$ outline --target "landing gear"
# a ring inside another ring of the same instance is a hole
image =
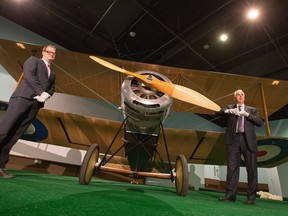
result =
[[[188,172],[188,168],[187,161],[184,155],[180,154],[179,154],[176,160],[175,168],[176,176],[175,183],[176,187],[176,191],[177,195],[184,196],[186,196],[188,189],[189,179]]]
[[[99,148],[98,144],[92,144],[86,153],[86,154],[84,158],[80,169],[79,182],[81,185],[85,185],[89,184],[94,173],[96,163],[97,163],[99,156]]]

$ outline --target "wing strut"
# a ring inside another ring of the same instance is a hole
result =
[[[263,110],[265,123],[266,127],[266,133],[269,138],[270,136],[270,128],[269,124],[267,111],[266,102],[264,94],[264,90],[263,85],[264,84],[260,83],[260,88],[262,103]]]
[[[14,90],[15,92],[16,90],[22,81],[24,76],[24,73],[22,72],[18,81],[17,82],[16,86]]]

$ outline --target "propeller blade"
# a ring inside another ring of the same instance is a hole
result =
[[[172,97],[177,98],[181,98],[180,100],[197,105],[214,111],[220,111],[221,108],[215,103],[214,102],[203,95],[193,90],[183,86],[177,85],[176,84],[173,92]]]
[[[147,86],[152,87],[170,96],[180,100],[215,111],[219,111],[220,107],[215,103],[203,95],[193,90],[186,87],[162,81],[151,75],[142,75],[132,72],[126,70],[108,62],[104,60],[94,56],[90,56],[91,59],[104,66],[113,70],[133,76],[143,81]]]
[[[123,73],[130,75],[135,76],[133,72],[130,72],[124,69],[119,67],[104,60],[94,56],[90,56],[91,59],[104,66],[113,70]]]

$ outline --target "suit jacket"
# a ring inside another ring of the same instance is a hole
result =
[[[249,116],[244,118],[244,120],[245,136],[250,150],[254,152],[258,151],[257,150],[257,142],[255,130],[255,125],[259,127],[263,125],[264,124],[263,119],[259,117],[257,110],[253,107],[245,105],[245,111],[249,113]],[[221,109],[220,114],[224,114],[227,119],[226,120],[227,126],[226,124],[225,139],[226,144],[232,144],[235,142],[237,121],[239,117],[235,115],[231,114],[227,114],[223,112],[227,109],[232,109],[237,108],[236,104],[232,105],[228,105],[227,108]]]
[[[30,57],[24,64],[23,70],[24,76],[22,81],[11,97],[23,97],[28,99],[35,100],[34,97],[38,95],[42,95],[40,94],[45,91],[46,92],[51,96],[54,94],[55,88],[55,76],[52,70],[48,79],[48,70],[44,61],[41,59],[34,57]],[[44,107],[44,102],[43,105]]]

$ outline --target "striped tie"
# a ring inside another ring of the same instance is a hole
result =
[[[238,119],[238,123],[237,121],[238,127],[238,131],[239,133],[243,133],[244,131],[244,118],[243,120],[244,116],[239,116]],[[242,109],[242,106],[238,106],[239,111],[243,110]]]

